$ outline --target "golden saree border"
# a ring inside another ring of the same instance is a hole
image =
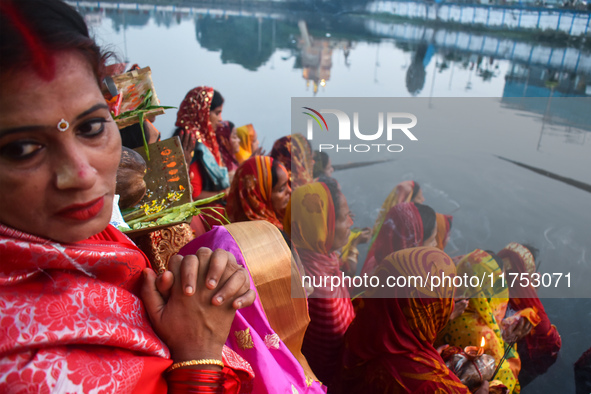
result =
[[[234,239],[240,249],[258,292],[263,309],[271,327],[279,336],[301,365],[307,377],[318,381],[301,351],[304,335],[310,320],[308,312],[305,290],[302,285],[298,270],[290,251],[278,229],[273,225],[265,221],[251,221],[234,223],[224,226]]]

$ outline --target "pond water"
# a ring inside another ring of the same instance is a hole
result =
[[[270,8],[222,6],[173,7],[160,0],[157,4],[72,2],[85,17],[98,41],[115,51],[121,60],[150,67],[160,103],[177,107],[190,89],[202,85],[213,86],[225,96],[223,118],[241,126],[252,122],[267,152],[275,140],[295,130],[292,98],[305,98],[315,108],[315,98],[372,97],[406,99],[437,112],[425,115],[419,144],[391,157],[391,162],[335,172],[352,209],[357,227],[371,226],[384,199],[395,184],[408,178],[421,182],[427,203],[441,213],[454,213],[451,240],[446,250],[451,256],[466,253],[476,248],[498,250],[511,241],[529,243],[541,249],[541,272],[573,272],[571,291],[559,295],[542,292],[547,313],[562,335],[563,347],[557,363],[521,391],[525,393],[574,392],[573,362],[591,345],[591,301],[588,294],[591,275],[591,194],[565,178],[591,185],[590,99],[591,91],[591,54],[574,46],[551,46],[523,33],[513,34],[420,23],[368,15],[341,13],[305,12],[276,4]],[[154,122],[165,138],[172,134],[177,110],[169,110]],[[334,164],[385,158],[376,154],[370,158],[330,153]],[[562,182],[498,158],[499,156],[559,175]],[[454,120],[465,118],[468,111],[472,120],[454,129]]]

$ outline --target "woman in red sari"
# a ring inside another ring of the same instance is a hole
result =
[[[371,289],[361,301],[355,319],[347,332],[343,379],[343,393],[355,394],[368,393],[376,394],[383,393],[393,394],[404,393],[451,393],[466,394],[470,392],[447,367],[433,344],[438,332],[446,325],[453,310],[454,287],[445,285],[431,290],[427,287],[399,287]],[[379,264],[376,274],[380,279],[380,283],[386,283],[388,276],[426,278],[428,273],[435,275],[455,276],[455,264],[445,253],[435,248],[420,247],[402,250],[389,255]],[[477,392],[488,393],[488,384],[486,381]]]
[[[387,214],[396,205],[405,202],[414,202],[422,204],[425,200],[422,190],[419,184],[414,181],[408,180],[400,183],[394,187],[394,188],[386,198],[383,203],[374,224],[373,231],[372,230],[373,236],[370,242],[370,248],[372,245],[379,232]]]
[[[193,199],[198,200],[214,196],[229,187],[229,181],[228,170],[224,165],[216,135],[217,126],[222,122],[221,116],[224,100],[220,93],[210,87],[200,86],[189,91],[179,107],[177,117],[175,134],[181,138],[189,171]]]
[[[229,218],[233,222],[256,220],[265,220],[283,230],[283,221],[285,213],[291,194],[291,188],[289,187],[287,171],[281,163],[267,156],[254,156],[242,163],[236,172],[227,200],[227,210]]]
[[[526,287],[514,286],[509,288],[509,304],[512,309],[519,312],[531,307],[541,319],[525,337],[517,343],[517,348],[521,362],[521,370],[519,374],[519,381],[522,387],[526,385],[536,377],[546,372],[555,362],[561,347],[561,338],[555,326],[551,324],[543,305],[538,297],[535,289],[530,284]],[[504,269],[507,275],[526,273],[531,276],[536,270],[534,255],[526,246],[516,243],[510,243],[497,254],[504,262]]]
[[[436,246],[436,238],[437,232],[436,219],[436,215],[433,209],[428,206],[417,203],[409,202],[403,202],[392,207],[386,216],[380,229],[380,231],[368,253],[362,272],[369,274],[374,270],[382,259],[393,252],[408,248],[420,246]]]
[[[239,165],[238,161],[236,160],[235,155],[240,150],[240,143],[234,123],[227,121],[223,121],[218,125],[216,136],[218,143],[222,160],[223,163],[228,170],[231,183],[234,174]]]
[[[0,6],[0,78],[2,85],[0,98],[0,392],[136,392],[147,393],[220,392],[225,387],[236,392],[252,375],[250,365],[224,346],[237,307],[250,305],[254,299],[247,275],[227,252],[202,249],[196,255],[172,258],[169,271],[157,278],[145,257],[126,236],[108,224],[111,216],[117,169],[121,153],[121,138],[100,89],[104,57],[92,39],[82,18],[73,8],[58,0],[30,0],[26,1],[1,1]]]

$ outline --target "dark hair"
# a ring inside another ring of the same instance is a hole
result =
[[[318,151],[314,151],[314,157],[315,163],[313,169],[313,177],[316,178],[320,176],[325,170],[327,165],[328,165],[329,157],[327,153],[325,152]]]
[[[283,239],[289,248],[293,255],[292,241],[285,231],[280,229],[279,231],[281,234],[283,238]]]
[[[412,196],[411,200],[412,200],[416,197],[419,192],[421,188],[419,183],[415,181],[413,181],[414,185],[413,184]]]
[[[92,69],[98,84],[102,79],[106,60],[111,54],[102,52],[90,35],[84,19],[75,9],[60,0],[1,0],[0,5],[0,70],[3,75],[30,67],[41,77],[46,80],[52,80],[55,75],[55,57],[58,52],[69,50],[77,51],[85,57]]]
[[[235,127],[235,124],[233,122],[229,121],[228,120],[228,124],[231,132]]]
[[[419,212],[422,221],[423,227],[423,242],[429,238],[432,235],[436,225],[436,215],[434,210],[429,206],[418,203],[413,203],[417,208]]]
[[[224,99],[222,95],[216,90],[214,90],[214,91],[210,107],[210,110],[213,110],[223,105],[224,101]]]
[[[273,160],[271,169],[272,181],[272,188],[274,188],[277,184],[278,180],[278,176],[277,172],[278,166],[280,163],[280,161],[279,160],[275,160],[271,159]]]
[[[501,270],[505,269],[504,268],[504,264],[503,259],[494,252],[489,250],[485,250],[493,259],[498,265]]]
[[[318,181],[325,184],[328,188],[332,198],[335,212],[335,218],[340,214],[340,203],[339,198],[342,193],[339,185],[337,181],[333,178],[326,176],[320,176]]]
[[[139,122],[121,129],[120,130],[122,145],[128,148],[133,149],[143,146],[143,141],[141,128]],[[150,138],[149,125],[144,120],[144,135],[147,142]]]
[[[540,250],[537,248],[531,245],[527,244],[522,244],[525,248],[529,250],[533,257],[534,261],[534,263],[537,262]]]

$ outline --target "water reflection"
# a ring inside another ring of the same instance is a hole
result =
[[[276,48],[275,38],[277,33],[276,24],[273,19],[258,17],[215,17],[199,15],[195,19],[196,39],[202,47],[211,51],[220,51],[220,57],[223,63],[239,64],[247,70],[255,71],[262,65],[268,61]],[[286,39],[283,30],[279,32],[282,40]],[[239,37],[239,45],[236,44]]]
[[[427,66],[433,61],[435,66],[430,77],[435,80],[435,72],[442,74],[450,69],[450,87],[454,69],[468,71],[464,94],[472,89],[472,78],[479,78],[484,82],[501,82],[505,78],[503,96],[550,97],[550,90],[562,96],[588,96],[591,91],[591,55],[577,47],[541,44],[525,33],[510,39],[500,32],[491,31],[484,33],[391,20],[385,21],[368,17],[346,16],[330,18],[325,15],[312,15],[276,7],[267,11],[256,11],[247,9],[158,6],[143,4],[94,3],[76,3],[90,25],[97,26],[103,23],[103,17],[110,21],[116,33],[133,27],[146,26],[152,21],[158,26],[168,27],[188,21],[194,22],[196,40],[202,48],[219,53],[222,63],[239,65],[250,71],[256,71],[269,62],[277,51],[288,51],[295,60],[293,68],[301,69],[306,85],[314,95],[330,81],[335,49],[342,53],[345,67],[351,66],[351,54],[359,42],[382,42],[386,39],[394,39],[396,47],[409,54],[411,59],[405,70],[405,83],[408,93],[413,96],[428,94],[432,96],[433,92],[423,92],[428,75]],[[505,76],[501,74],[500,62],[510,62],[509,71]],[[380,61],[376,52],[376,71]],[[332,80],[331,84],[344,82]]]

